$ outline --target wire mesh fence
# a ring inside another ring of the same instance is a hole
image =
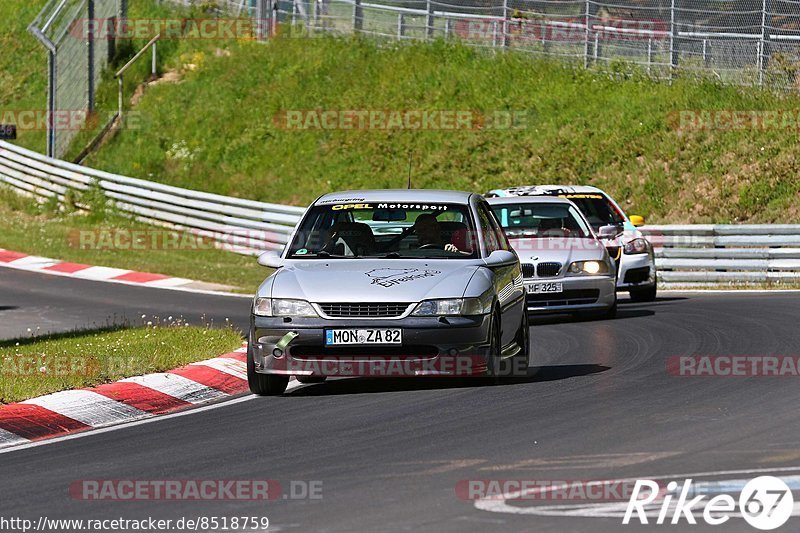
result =
[[[356,32],[389,39],[459,39],[472,46],[516,50],[532,54],[561,58],[585,65],[637,65],[650,76],[665,79],[686,75],[711,78],[728,84],[765,86],[782,89],[800,89],[800,0],[401,0],[252,0],[255,4],[266,3],[265,13],[273,13],[283,24],[302,25],[304,30],[345,33]]]
[[[96,89],[104,69],[112,59],[115,52],[115,40],[110,37],[114,33],[102,31],[94,26],[102,23],[114,28],[118,20],[124,20],[127,14],[127,0],[50,0],[28,28],[46,48],[48,55],[48,98],[47,121],[48,139],[47,154],[53,157],[61,157],[66,153],[72,140],[94,113]]]

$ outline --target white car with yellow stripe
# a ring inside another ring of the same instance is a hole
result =
[[[617,291],[628,291],[633,301],[652,301],[656,299],[657,285],[655,259],[652,245],[638,228],[644,225],[644,218],[636,215],[628,217],[616,202],[601,189],[591,186],[537,185],[493,190],[486,194],[486,198],[499,197],[528,196],[554,196],[569,199],[579,208],[590,224],[597,235],[601,238],[617,266]]]

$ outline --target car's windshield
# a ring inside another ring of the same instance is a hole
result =
[[[603,226],[610,225],[618,225],[623,224],[625,220],[623,216],[604,194],[591,193],[563,194],[559,196],[570,200],[577,205],[592,227],[596,230]]]
[[[565,203],[525,202],[520,203],[492,205],[492,209],[509,239],[560,237],[587,238],[591,236],[591,232],[583,219],[574,207]]]
[[[476,243],[474,227],[468,206],[459,204],[379,202],[339,203],[313,206],[304,218],[289,249],[288,258],[362,258],[366,257],[460,259],[479,257],[480,252]]]

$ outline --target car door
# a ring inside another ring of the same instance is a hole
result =
[[[505,346],[512,343],[522,320],[525,310],[524,292],[520,264],[518,260],[511,263],[490,267],[494,273],[495,290],[501,310],[501,344]],[[502,250],[513,251],[499,224],[485,201],[479,203],[477,207],[479,222],[485,245],[487,256],[496,250]]]

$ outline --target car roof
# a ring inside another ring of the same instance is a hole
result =
[[[521,196],[508,196],[504,197],[495,197],[487,198],[487,202],[491,205],[518,204],[522,203],[539,204],[562,204],[573,205],[571,201],[568,199],[556,196],[529,196],[525,197]]]
[[[524,186],[517,186],[504,189],[495,189],[486,194],[502,197],[509,196],[532,196],[562,194],[583,194],[590,193],[607,195],[600,189],[594,186],[580,185],[528,185]]]
[[[381,190],[361,190],[343,191],[325,194],[315,201],[314,205],[319,205],[348,202],[427,202],[468,204],[473,193],[461,191],[420,189],[383,189]]]

